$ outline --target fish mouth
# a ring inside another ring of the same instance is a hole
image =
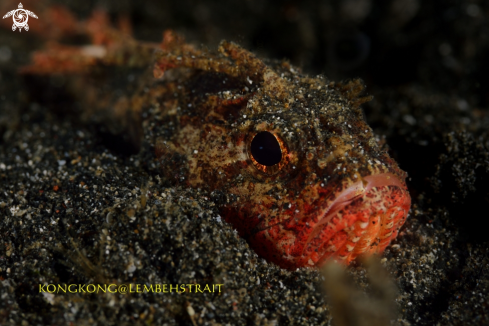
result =
[[[385,186],[396,186],[400,188],[405,188],[405,186],[396,175],[389,173],[382,173],[384,174],[371,175],[363,178],[342,191],[339,195],[328,207],[324,212],[317,225],[318,227],[329,222],[341,209],[350,204],[357,199],[363,197],[373,189],[371,188],[379,188]]]
[[[310,205],[310,209],[304,211],[299,218],[291,217],[263,228],[258,226],[247,240],[259,255],[286,269],[293,270],[299,267],[319,267],[327,260],[334,257],[348,264],[352,260],[362,253],[381,253],[390,242],[397,236],[398,230],[404,223],[411,204],[411,200],[404,181],[398,176],[392,173],[382,173],[359,178],[359,180],[340,185],[331,193],[336,197],[329,196],[323,197]]]
[[[345,189],[341,191],[339,195],[333,200],[327,204],[326,208],[319,219],[319,223],[315,224],[319,226],[328,222],[337,212],[357,199],[360,198],[369,192],[373,187],[390,186],[396,186],[400,188],[406,188],[405,184],[402,183],[398,176],[391,173],[381,173],[383,174],[370,175],[362,178],[358,181],[352,184]],[[281,224],[287,223],[285,221],[279,221],[269,224],[259,223],[252,232],[254,233],[261,232]]]
[[[333,256],[351,262],[357,255],[367,252],[381,252],[397,234],[397,229],[392,237],[394,226],[402,226],[409,210],[410,204],[410,197],[407,191],[405,183],[397,176],[391,173],[381,173],[383,174],[370,175],[362,178],[345,189],[333,200],[321,214],[309,235],[303,248],[304,256],[315,256],[310,258],[315,266],[320,266],[329,257]],[[328,227],[337,232],[329,236],[322,233]],[[321,250],[310,251],[311,247],[321,246]],[[376,241],[376,248],[369,247]]]

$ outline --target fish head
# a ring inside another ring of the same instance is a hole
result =
[[[381,145],[366,122],[360,106],[363,99],[358,96],[364,84],[359,80],[342,83],[330,83],[324,77],[310,78],[298,77],[294,75],[287,79],[287,96],[273,96],[266,92],[258,93],[250,99],[233,135],[235,145],[241,155],[241,165],[240,178],[231,182],[227,192],[235,199],[221,205],[225,219],[236,227],[258,254],[284,268],[292,269],[305,266],[320,266],[328,259],[332,258],[349,263],[361,254],[382,253],[387,246],[397,235],[409,212],[411,201],[405,181],[406,175]]]

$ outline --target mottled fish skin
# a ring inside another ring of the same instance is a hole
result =
[[[178,83],[178,100],[164,101],[161,121],[175,121],[173,132],[156,139],[156,152],[163,170],[172,170],[175,154],[180,158],[177,178],[184,179],[189,186],[206,189],[212,193],[225,220],[232,224],[259,255],[285,268],[292,269],[305,266],[320,266],[327,258],[334,257],[348,263],[361,253],[381,253],[397,235],[410,210],[410,197],[405,184],[406,175],[378,144],[371,129],[364,120],[360,105],[370,97],[358,97],[364,87],[360,80],[334,84],[321,75],[313,78],[300,74],[298,70],[285,62],[264,62],[234,43],[222,42],[219,50],[221,54],[200,54],[200,59],[187,54],[188,60],[163,53],[156,62],[157,76],[173,67],[191,67],[195,73]],[[263,167],[252,156],[250,145],[256,134],[265,131],[274,135],[282,149],[282,160],[274,166]],[[205,89],[217,85],[219,92],[209,93]]]
[[[264,61],[235,44],[223,41],[216,53],[195,48],[171,32],[166,32],[162,44],[145,44],[126,37],[121,41],[114,40],[115,30],[110,30],[111,41],[101,45],[104,55],[95,57],[87,51],[69,49],[69,55],[62,56],[60,50],[39,52],[32,65],[25,68],[25,72],[41,74],[83,72],[72,80],[84,106],[95,112],[109,112],[111,123],[129,131],[135,143],[140,143],[139,135],[144,134],[142,157],[150,157],[146,164],[170,183],[208,190],[215,201],[224,219],[229,222],[260,256],[284,268],[290,269],[322,265],[329,257],[348,263],[361,254],[382,253],[388,244],[396,237],[408,214],[411,202],[405,181],[406,175],[379,145],[371,129],[364,120],[360,105],[371,98],[359,96],[365,88],[360,80],[338,83],[327,80],[324,76],[308,77],[287,62]],[[117,66],[128,69],[149,65],[151,53],[157,50],[154,67],[141,75],[140,81],[116,96],[97,86],[90,72],[94,66]],[[261,165],[252,153],[251,144],[257,133],[272,134],[281,151],[280,163],[268,166]],[[85,83],[89,77],[93,83]]]

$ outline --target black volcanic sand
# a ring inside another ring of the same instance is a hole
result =
[[[110,136],[96,125],[77,121],[81,107],[64,93],[62,78],[45,78],[41,89],[39,79],[22,77],[16,73],[18,67],[29,62],[29,52],[43,43],[32,31],[20,34],[4,28],[0,33],[0,325],[134,324],[228,325],[256,324],[359,325],[364,313],[328,306],[326,298],[340,292],[332,291],[325,296],[322,291],[322,275],[313,270],[284,271],[258,257],[227,223],[222,221],[208,194],[192,189],[170,186],[146,164],[145,153],[130,155],[111,143],[124,139]],[[191,5],[190,0],[171,3],[148,2],[146,6],[103,2],[110,13],[130,12],[137,37],[158,41],[162,30],[170,27],[185,34],[192,41],[213,47],[223,38],[237,41],[260,54],[279,59],[286,56],[313,74],[323,72],[334,78],[363,77],[374,100],[365,105],[365,117],[403,169],[409,173],[408,184],[413,201],[411,216],[381,260],[398,288],[393,318],[398,325],[489,325],[487,294],[489,290],[489,247],[486,223],[489,201],[489,99],[488,95],[489,4],[482,1],[389,1],[347,0],[318,4],[312,1],[291,2],[275,8],[262,2],[229,1],[225,6],[213,1]],[[141,284],[223,284],[221,293],[39,294],[39,284],[86,284],[90,283]],[[346,270],[355,287],[375,298],[375,278],[369,281],[364,263],[356,262]],[[70,0],[70,7],[83,18],[95,5]],[[339,318],[351,314],[357,318]]]

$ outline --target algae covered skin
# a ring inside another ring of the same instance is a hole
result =
[[[110,123],[120,122],[121,128],[130,132],[136,143],[140,141],[138,135],[144,134],[142,156],[151,158],[146,164],[172,184],[183,185],[208,190],[223,216],[260,256],[284,268],[291,269],[306,266],[319,266],[331,257],[348,263],[361,254],[381,253],[397,235],[409,212],[411,200],[405,183],[405,174],[378,144],[371,129],[364,120],[360,105],[370,98],[360,96],[364,86],[360,80],[338,83],[327,80],[324,76],[311,77],[302,74],[287,62],[262,60],[236,44],[222,41],[218,52],[196,49],[171,32],[167,32],[161,44],[142,43],[107,27],[95,30],[96,39],[106,39],[95,46],[40,52],[25,72],[71,74],[74,87],[83,104],[94,112],[112,116]],[[138,81],[123,92],[107,92],[97,84],[107,80],[93,80],[111,65],[128,69],[152,65],[152,77],[147,72],[139,74]]]
[[[382,252],[395,236],[406,219],[410,206],[410,198],[405,185],[405,174],[377,143],[371,129],[364,120],[359,106],[369,97],[358,97],[364,86],[358,80],[345,83],[334,83],[321,76],[313,78],[301,74],[286,62],[264,62],[234,43],[222,42],[219,48],[220,55],[203,53],[197,55],[162,53],[156,63],[157,77],[162,72],[175,67],[191,67],[194,72],[183,84],[178,101],[162,117],[161,121],[178,121],[178,126],[165,137],[156,139],[156,152],[163,169],[170,169],[170,160],[178,153],[181,175],[191,187],[207,188],[215,197],[223,217],[235,227],[259,255],[285,268],[321,265],[327,258],[335,257],[348,263],[360,254]],[[207,93],[206,86],[218,84],[219,91]]]

